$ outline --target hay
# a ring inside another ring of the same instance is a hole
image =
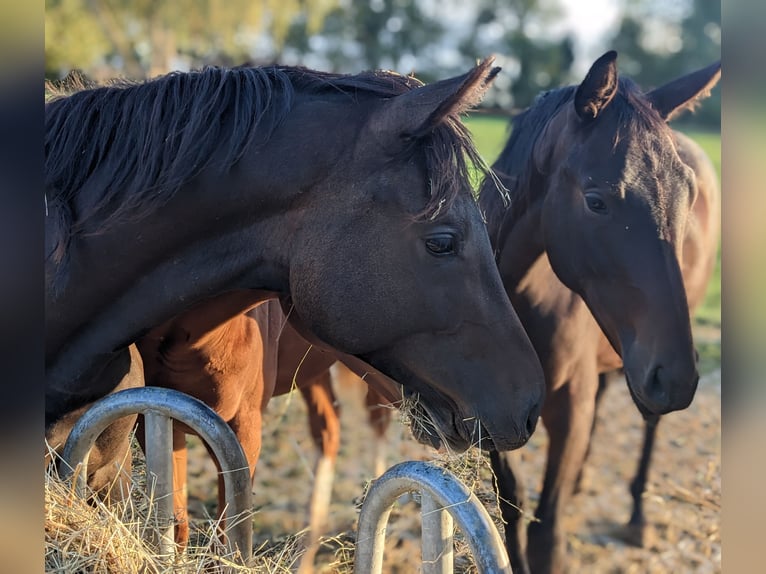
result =
[[[159,539],[159,528],[152,507],[152,496],[147,491],[143,463],[136,459],[130,481],[130,487],[122,501],[106,504],[96,497],[88,501],[78,496],[70,479],[65,480],[59,477],[54,465],[47,467],[45,477],[45,573],[66,574],[95,573],[102,574],[219,573],[286,574],[291,572],[302,554],[299,535],[256,548],[251,563],[245,567],[221,542],[218,536],[221,524],[215,519],[191,522],[190,543],[186,550],[174,556],[162,555],[150,541]]]
[[[431,462],[454,474],[484,504],[501,533],[504,532],[500,525],[504,524],[500,515],[498,495],[493,487],[495,477],[488,458],[487,454],[478,447],[478,442],[462,453],[455,453],[447,446],[447,442],[436,425],[431,421],[425,411],[419,403],[419,398],[416,394],[403,398],[396,407],[399,408],[401,422],[410,428],[414,436],[437,435],[441,441],[442,447],[437,455]],[[524,519],[531,521],[537,520],[532,514],[523,509],[519,509]]]
[[[125,501],[108,507],[98,500],[90,504],[75,494],[71,482],[60,479],[53,470],[47,470],[45,477],[45,572],[67,574],[76,572],[133,573],[144,572],[148,573],[172,571],[172,566],[166,558],[155,555],[142,540],[140,523],[141,505],[134,494],[130,492]]]

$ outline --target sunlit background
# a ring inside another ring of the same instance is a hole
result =
[[[60,78],[76,67],[97,81],[119,75],[138,79],[208,65],[267,64],[276,62],[350,74],[375,67],[415,74],[426,82],[464,72],[477,59],[495,53],[504,70],[484,105],[508,110],[526,107],[539,91],[580,80],[591,62],[607,49],[618,49],[620,69],[648,88],[720,58],[720,3],[706,0],[667,1],[663,0],[448,0],[176,0],[172,2],[145,0],[47,0],[45,18],[45,68],[48,79]],[[696,122],[717,128],[721,101],[716,94],[695,117]]]

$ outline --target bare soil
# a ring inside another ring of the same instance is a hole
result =
[[[702,377],[694,402],[687,410],[667,415],[661,420],[644,503],[648,527],[645,548],[632,547],[623,540],[623,526],[630,516],[631,502],[628,486],[636,467],[643,436],[643,421],[633,404],[623,380],[615,379],[606,392],[599,413],[593,445],[581,492],[571,501],[566,517],[570,572],[605,573],[721,572],[720,508],[721,504],[721,464],[720,369]],[[298,393],[272,400],[265,421],[264,445],[254,484],[256,546],[276,544],[306,527],[315,452],[307,427],[305,406]],[[319,572],[350,572],[358,504],[373,470],[372,432],[366,423],[362,383],[337,388],[342,410],[342,444],[338,462],[330,515],[331,539],[316,558]],[[388,531],[385,572],[419,572],[420,556],[420,525],[417,505],[409,502],[394,509]],[[215,468],[196,439],[190,439],[190,507],[193,515],[201,517],[215,513]],[[387,435],[387,467],[404,460],[430,460],[437,455],[432,449],[415,443],[406,427],[395,419]],[[547,438],[542,425],[522,453],[529,497],[536,502],[542,475]],[[494,517],[489,477],[483,472],[482,499]],[[469,558],[461,557],[457,571],[472,571]],[[467,456],[481,457],[475,450]]]

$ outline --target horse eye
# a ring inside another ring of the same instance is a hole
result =
[[[456,249],[456,244],[454,236],[450,234],[440,234],[428,237],[425,241],[426,247],[431,254],[439,256],[447,255],[455,253]]]
[[[599,194],[593,193],[589,193],[585,195],[585,199],[588,207],[592,212],[599,214],[604,214],[608,212],[608,209],[606,204]]]

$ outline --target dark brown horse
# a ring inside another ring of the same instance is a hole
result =
[[[585,456],[592,425],[599,374],[622,367],[637,408],[652,422],[658,415],[689,406],[699,381],[688,310],[702,299],[715,259],[719,216],[717,180],[708,160],[695,143],[666,125],[669,119],[707,93],[720,77],[720,62],[645,93],[628,79],[618,77],[615,51],[598,58],[581,84],[542,93],[531,107],[514,119],[511,138],[493,167],[511,192],[510,209],[484,188],[480,196],[504,284],[544,367],[547,391],[542,417],[550,439],[542,492],[533,520],[526,531],[518,509],[527,507],[517,466],[511,453],[491,453],[506,524],[506,540],[514,572],[563,572],[566,546],[560,520]]]
[[[328,345],[362,365],[370,365],[403,385],[406,393],[420,395],[419,403],[438,434],[420,433],[419,439],[461,450],[480,441],[485,448],[512,449],[524,444],[534,429],[544,393],[540,364],[503,289],[480,212],[470,191],[469,164],[483,165],[458,115],[481,100],[497,71],[488,60],[463,76],[424,86],[413,78],[385,72],[339,75],[285,67],[218,69],[172,74],[145,82],[87,89],[46,103],[46,439],[60,447],[79,409],[117,389],[142,384],[142,366],[132,343],[171,325],[160,352],[167,354],[172,343],[196,341],[266,299],[279,298],[293,326],[316,345]],[[99,439],[89,465],[91,484],[98,487],[97,474],[125,456],[130,419],[108,437]],[[512,407],[497,404],[496,396],[508,397]]]

